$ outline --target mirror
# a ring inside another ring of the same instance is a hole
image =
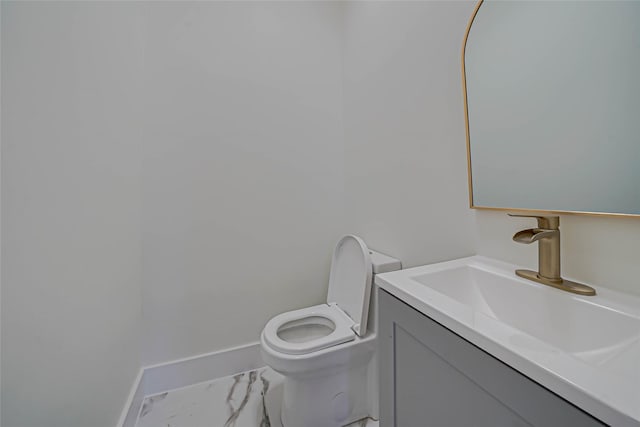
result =
[[[477,5],[468,27],[463,50],[463,82],[465,97],[471,208],[481,208],[574,213],[640,215],[640,24],[640,2],[605,1],[587,2],[518,1],[514,2],[484,0]]]

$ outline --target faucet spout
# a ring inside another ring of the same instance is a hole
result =
[[[559,236],[559,230],[550,230],[538,228],[534,228],[532,229],[528,229],[517,232],[513,237],[513,240],[519,243],[530,244],[545,238],[554,238]]]

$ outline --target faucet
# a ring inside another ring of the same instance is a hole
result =
[[[538,258],[538,272],[527,270],[515,270],[516,275],[524,278],[530,280],[566,291],[582,295],[596,295],[595,289],[589,286],[579,283],[567,280],[561,277],[559,216],[542,216],[530,215],[508,214],[513,217],[527,217],[536,218],[538,223],[538,227],[524,230],[518,232],[513,236],[513,240],[519,243],[530,244],[534,242],[538,242],[539,257]]]

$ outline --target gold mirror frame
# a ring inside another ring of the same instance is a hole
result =
[[[468,37],[474,21],[480,8],[485,0],[479,0],[475,7],[471,16],[468,22],[463,40],[461,55],[461,63],[465,126],[467,154],[468,187],[469,191],[469,205],[470,209],[526,213],[536,213],[546,215],[580,215],[593,216],[616,217],[629,217],[640,218],[640,214],[612,213],[580,211],[548,210],[499,207],[479,206],[474,204],[473,197],[473,186],[472,177],[471,158],[469,120],[465,60],[465,55]]]

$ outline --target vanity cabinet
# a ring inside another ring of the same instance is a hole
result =
[[[380,416],[380,427],[452,427],[563,426],[576,426],[585,427],[606,425],[469,342],[380,288],[379,293],[379,330]]]

